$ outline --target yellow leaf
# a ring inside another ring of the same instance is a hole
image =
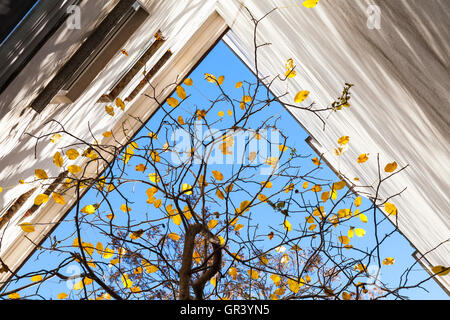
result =
[[[235,88],[240,88],[244,85],[243,84],[242,82],[238,82],[235,84]]]
[[[39,179],[48,179],[48,176],[45,170],[40,169],[36,169],[35,172],[35,176]]]
[[[130,212],[131,211],[131,207],[130,209],[126,204],[122,204],[120,208],[120,210],[126,213]]]
[[[342,293],[342,298],[345,300],[351,300],[351,295],[349,293],[345,292]]]
[[[154,207],[156,208],[160,208],[162,203],[161,199],[157,199],[154,203]]]
[[[252,280],[253,279],[255,280],[259,278],[259,273],[255,270],[248,270],[248,273]]]
[[[320,166],[321,164],[320,160],[316,157],[315,156],[312,160],[312,161],[315,165]]]
[[[116,98],[115,102],[116,106],[120,108],[123,112],[125,108],[125,105],[123,101],[119,98]]]
[[[236,232],[240,230],[245,226],[241,224],[237,224],[234,229]]]
[[[227,113],[229,116],[232,116],[233,113],[232,110],[228,110]]]
[[[277,285],[281,280],[280,276],[274,274],[273,273],[270,277],[273,282]]]
[[[136,166],[135,170],[138,172],[144,172],[146,170],[146,166],[144,164],[140,164]]]
[[[385,172],[389,173],[393,172],[397,169],[398,165],[395,161],[392,163],[388,163],[385,168]]]
[[[103,248],[104,250],[103,245],[101,242],[98,242],[96,246],[96,250],[99,255],[102,255],[103,253]]]
[[[72,165],[68,166],[68,171],[73,174],[74,174],[78,173],[82,171],[81,167],[80,167],[76,165]]]
[[[306,0],[303,2],[303,6],[307,8],[312,8],[316,6],[319,1],[320,0]]]
[[[140,230],[133,232],[130,234],[130,238],[133,240],[136,240],[140,238],[144,233],[144,232],[141,228]]]
[[[338,139],[338,144],[343,145],[347,144],[349,141],[349,136],[343,136]]]
[[[57,193],[52,193],[52,196],[55,202],[62,205],[66,204],[66,202],[63,196]]]
[[[183,100],[186,98],[186,93],[183,87],[179,86],[177,86],[176,91],[177,94],[180,99]]]
[[[114,250],[109,248],[106,248],[105,250],[104,248],[104,252],[102,257],[105,259],[109,259],[113,257],[114,253]]]
[[[320,185],[316,185],[312,187],[311,190],[313,192],[317,193],[321,191],[322,191],[322,187]]]
[[[36,197],[34,201],[34,204],[38,206],[43,204],[47,202],[48,202],[49,198],[49,196],[45,194],[40,194],[37,196]]]
[[[127,274],[123,274],[121,278],[124,288],[131,288],[133,285],[133,283],[129,278]]]
[[[344,244],[348,244],[350,243],[350,239],[346,236],[339,236],[339,241]]]
[[[213,287],[216,287],[217,281],[215,277],[210,279],[210,283],[211,283]]]
[[[267,196],[264,195],[264,194],[260,194],[259,193],[258,198],[261,202],[264,202],[268,199]]]
[[[61,152],[57,152],[55,154],[54,153],[53,162],[56,166],[61,167],[63,166],[63,159],[60,153]]]
[[[61,293],[57,295],[57,297],[59,300],[63,300],[67,298],[69,296],[65,293]]]
[[[115,115],[114,107],[112,106],[107,106],[109,105],[105,106],[105,110],[108,115],[113,116]]]
[[[43,277],[41,275],[38,275],[31,277],[31,281],[34,282],[38,282],[42,281]]]
[[[179,101],[175,98],[171,97],[167,99],[167,104],[170,106],[175,108],[176,107],[179,105]]]
[[[321,196],[321,200],[325,203],[329,198],[330,197],[330,193],[327,191],[325,192],[323,192]]]
[[[298,293],[300,289],[300,287],[304,285],[301,281],[295,281],[291,279],[288,279],[288,286],[290,290],[294,293]]]
[[[180,240],[180,236],[176,233],[171,232],[173,233],[168,234],[168,237],[173,240],[176,241]]]
[[[224,81],[225,77],[222,75],[223,76],[219,76],[219,78],[217,80],[218,85],[222,85]]]
[[[182,116],[180,115],[177,120],[180,125],[184,125],[185,123],[185,122]]]
[[[213,219],[212,221],[211,219],[208,223],[208,227],[210,230],[214,228],[218,225],[218,221]]]
[[[339,190],[343,189],[346,185],[346,182],[345,181],[342,181],[334,183],[332,188],[335,190]]]
[[[433,273],[438,275],[439,276],[445,276],[449,274],[450,272],[450,267],[445,267],[441,265],[439,265],[431,268],[431,269]]]
[[[228,272],[232,277],[235,281],[237,278],[237,269],[235,267],[231,267]]]
[[[355,206],[358,207],[360,206],[362,202],[362,198],[361,197],[357,197],[354,201]]]
[[[54,134],[51,138],[50,140],[51,142],[56,144],[57,143],[61,140],[62,137],[61,134],[57,133],[58,134]]]
[[[385,210],[388,214],[389,215],[397,215],[398,211],[396,206],[394,204],[387,202],[385,204]]]
[[[12,293],[8,295],[8,298],[11,300],[15,300],[20,299],[20,295],[17,293]]]
[[[296,103],[300,103],[307,99],[309,95],[310,92],[306,90],[305,90],[298,92],[294,99],[295,104]]]
[[[219,117],[223,117],[224,116],[224,112],[223,111],[219,111],[218,114]]]
[[[287,220],[285,220],[283,224],[283,226],[285,229],[286,230],[289,232],[292,230],[292,227],[289,221]]]
[[[94,205],[88,205],[86,206],[81,209],[81,213],[90,214],[88,215],[93,214],[94,214],[96,209]]]
[[[272,182],[270,182],[262,181],[261,183],[263,187],[269,189],[273,187],[273,186]]]
[[[351,227],[348,231],[348,233],[347,234],[350,239],[354,237],[354,227]]]
[[[70,149],[66,151],[66,153],[67,157],[71,160],[74,160],[78,158],[79,156],[79,152],[77,150],[73,149]]]
[[[216,195],[216,196],[222,200],[224,199],[224,195],[222,191],[218,189],[217,188]]]
[[[151,173],[150,175],[149,173],[149,178],[151,182],[156,183],[160,181],[160,180],[159,176],[155,173]]]
[[[363,163],[367,161],[368,161],[368,154],[362,154],[358,157],[357,162],[358,163]]]
[[[205,78],[208,82],[212,83],[216,83],[216,77],[214,75],[207,73],[205,73]]]
[[[367,223],[368,221],[368,220],[367,216],[361,213],[359,214],[358,215],[360,219],[363,223]]]
[[[191,195],[193,194],[192,190],[192,186],[190,184],[186,183],[182,184],[182,192],[185,192],[183,193],[187,195]],[[187,191],[188,190],[190,191]]]
[[[386,265],[393,265],[395,263],[395,259],[391,257],[387,257],[389,258],[385,258],[383,261],[383,264]]]
[[[184,80],[184,84],[188,86],[192,86],[193,84],[193,80],[190,78],[188,78]]]
[[[224,178],[222,173],[218,171],[212,171],[212,173],[215,179],[219,181],[222,181],[223,179]]]
[[[363,237],[366,233],[366,231],[364,229],[358,228],[354,230],[355,234],[359,237]]]
[[[304,182],[303,184],[303,188],[306,189],[308,188],[309,183],[308,182]]]

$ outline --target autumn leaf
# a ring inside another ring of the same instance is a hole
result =
[[[360,164],[365,162],[368,161],[368,154],[362,154],[358,157],[357,162],[357,163],[361,163]]]
[[[382,263],[387,266],[389,265],[393,265],[395,263],[395,259],[391,257],[387,257],[389,258],[385,258]]]
[[[212,171],[212,173],[215,179],[219,181],[222,181],[224,178],[223,174],[221,172],[217,171]]]
[[[339,236],[339,241],[344,244],[348,244],[350,243],[350,239],[346,236]]]
[[[321,164],[320,160],[316,157],[312,159],[312,161],[315,165],[320,166]]]
[[[292,229],[292,227],[289,221],[287,220],[285,220],[283,224],[284,229],[288,232],[290,232]]]
[[[54,144],[58,143],[61,139],[62,138],[61,134],[57,133],[58,134],[54,134],[50,139],[51,143],[55,143]]]
[[[56,152],[53,157],[53,163],[58,167],[62,167],[63,165],[63,159],[60,153],[61,152]]]
[[[180,236],[176,233],[172,232],[173,233],[169,233],[168,236],[169,238],[175,241],[176,241],[180,240]]]
[[[63,196],[58,193],[52,193],[52,196],[55,202],[62,205],[66,204],[66,202]]]
[[[145,165],[144,164],[140,164],[136,166],[135,170],[138,172],[143,172],[147,169]]]
[[[360,206],[362,202],[362,198],[361,197],[357,197],[354,201],[354,205],[357,207],[358,207]]]
[[[36,169],[35,171],[35,175],[37,178],[38,179],[48,179],[48,176],[45,170],[41,169]]]
[[[167,104],[172,107],[174,108],[178,106],[179,105],[179,101],[175,98],[171,97],[167,99]]]
[[[259,273],[255,270],[249,270],[247,271],[249,275],[252,278],[250,279],[257,280],[259,277]]]
[[[213,219],[214,220],[210,220],[208,223],[208,227],[210,230],[215,228],[218,224],[218,221]]]
[[[182,189],[181,187],[182,192],[185,192],[183,193],[187,195],[191,195],[193,194],[192,190],[192,186],[190,184],[186,183],[185,183],[183,184],[182,185]],[[188,190],[190,191],[187,191]]]
[[[176,92],[178,96],[181,100],[184,100],[186,97],[187,96],[185,91],[183,87],[179,86],[178,87],[177,85]]]
[[[69,296],[65,293],[61,293],[57,295],[57,297],[59,300],[63,300],[67,298]]]
[[[385,204],[385,211],[390,215],[397,215],[398,211],[396,206],[394,204],[387,202]]]
[[[122,110],[123,112],[125,108],[125,105],[123,101],[120,98],[116,98],[115,102],[116,106]]]
[[[130,238],[133,240],[136,240],[140,238],[144,233],[144,232],[141,228],[140,230],[133,232],[130,234]]]
[[[8,298],[11,300],[15,300],[20,299],[20,294],[16,293],[12,293],[8,295]]]
[[[131,211],[131,207],[130,209],[126,204],[122,204],[120,208],[120,210],[126,213],[130,212]]]
[[[310,92],[306,90],[305,90],[298,92],[295,97],[294,100],[295,103],[300,103],[307,99],[309,95]]]
[[[82,214],[83,213],[88,214],[91,215],[89,214],[94,214],[96,210],[95,206],[93,205],[88,205],[84,207],[80,210]]]
[[[343,145],[347,144],[349,141],[349,136],[343,136],[338,139],[338,144]]]
[[[70,173],[74,174],[78,173],[82,171],[81,167],[80,167],[77,165],[70,165],[70,167],[69,165],[67,169]]]
[[[106,107],[105,105],[105,110],[108,115],[113,116],[115,115],[114,107],[112,106],[107,105]]]
[[[36,275],[32,277],[31,276],[31,281],[34,282],[38,282],[42,281],[43,277],[40,275]]]
[[[235,84],[235,88],[237,88],[237,89],[242,87],[243,85],[243,83],[242,82],[238,82]]]
[[[445,267],[441,265],[439,265],[431,268],[431,269],[433,273],[438,275],[439,276],[445,276],[449,274],[450,272],[450,267]]]
[[[312,8],[316,6],[318,4],[319,0],[306,0],[303,2],[303,6],[307,8]]]
[[[35,231],[35,227],[32,224],[28,223],[23,223],[19,225],[23,231],[27,233],[31,233]]]
[[[395,161],[391,163],[389,163],[387,164],[384,170],[386,171],[384,172],[390,173],[394,172],[397,169],[398,165]]]
[[[35,205],[39,206],[47,202],[48,202],[49,198],[49,196],[45,194],[40,194],[35,198],[34,203]]]
[[[355,230],[354,228],[354,231],[356,235],[357,236],[359,237],[363,237],[366,233],[366,231],[365,230],[360,228],[356,228]]]
[[[193,80],[190,78],[188,78],[184,80],[184,84],[188,86],[192,86],[193,84]]]

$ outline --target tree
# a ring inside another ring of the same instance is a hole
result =
[[[130,135],[124,124],[121,132],[107,131],[100,137],[92,136],[93,142],[84,140],[65,130],[64,125],[52,119],[60,129],[36,137],[37,142],[50,140],[56,144],[61,137],[68,136],[73,140],[54,154],[54,164],[62,170],[58,177],[49,177],[45,170],[36,168],[36,179],[48,186],[48,194],[39,195],[35,200],[36,208],[48,201],[65,204],[67,195],[73,193],[77,196],[74,220],[66,222],[73,224],[73,232],[65,238],[53,238],[50,245],[40,250],[60,256],[57,266],[23,275],[15,275],[0,293],[2,297],[19,298],[21,290],[34,286],[36,290],[34,297],[40,297],[40,287],[48,280],[58,278],[65,281],[77,279],[72,291],[73,298],[96,299],[351,299],[403,297],[400,290],[420,285],[432,276],[415,285],[402,280],[395,289],[382,283],[367,267],[372,264],[379,268],[393,264],[394,258],[384,256],[381,251],[382,243],[398,230],[396,224],[391,232],[379,233],[381,223],[391,223],[377,212],[377,207],[384,207],[387,213],[394,216],[398,213],[394,203],[403,190],[383,199],[378,193],[384,182],[408,167],[398,168],[396,161],[383,167],[378,158],[378,179],[373,186],[358,186],[341,172],[335,181],[322,180],[317,174],[323,165],[321,157],[310,158],[289,145],[278,117],[272,116],[258,121],[258,116],[276,102],[314,114],[326,125],[325,115],[350,108],[352,84],[346,83],[338,99],[325,108],[316,108],[314,103],[305,104],[310,92],[300,90],[293,101],[284,101],[289,92],[275,97],[269,92],[276,81],[288,83],[297,74],[294,60],[290,59],[285,62],[286,73],[271,79],[244,80],[235,84],[234,92],[227,92],[223,85],[227,79],[222,75],[205,74],[205,79],[186,79],[172,83],[173,95],[165,101],[159,101],[159,91],[146,97],[158,103],[164,115],[159,126],[152,129],[142,122],[141,134],[129,138],[126,146],[114,139],[117,134]],[[198,107],[188,115],[177,112],[190,98],[189,91],[195,81],[208,81],[217,94],[207,107]],[[374,220],[372,248],[359,248],[352,243],[353,238],[364,237],[367,231],[361,227],[370,218]],[[257,19],[248,11],[254,25],[255,70],[258,75],[258,53],[268,43],[258,43],[257,27],[267,15]],[[126,102],[118,98],[113,106],[105,106],[106,118],[126,109]],[[334,152],[340,158],[349,146],[350,137],[343,136],[337,142]],[[83,206],[81,194],[86,187],[95,192],[97,198]],[[78,264],[80,273],[68,277],[62,270],[72,264]],[[15,286],[18,280],[31,278],[31,285]],[[315,167],[309,171],[304,169],[304,161],[312,161]],[[354,164],[367,162],[368,155],[363,153]],[[34,232],[33,225],[22,224],[23,231]],[[85,160],[82,165],[72,164],[81,157]],[[370,199],[364,208],[361,195]],[[449,268],[442,268],[436,272],[444,275]],[[411,270],[412,266],[405,270],[405,280]],[[64,299],[68,294],[62,293],[57,297]],[[230,121],[223,121],[226,113]]]

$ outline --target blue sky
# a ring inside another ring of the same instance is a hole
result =
[[[218,44],[194,71],[190,76],[194,81],[194,86],[185,89],[191,97],[178,107],[174,115],[175,120],[179,116],[191,113],[193,109],[208,106],[208,98],[215,98],[218,93],[218,88],[204,80],[204,73],[210,73],[216,75],[225,75],[225,81],[223,85],[225,91],[232,92],[236,82],[246,80],[253,81],[254,76],[222,41]],[[274,103],[266,110],[257,115],[253,121],[258,122],[263,121],[266,117],[275,115],[280,117],[283,132],[289,136],[287,146],[294,147],[310,157],[305,160],[304,167],[306,171],[315,167],[310,159],[317,156],[304,140],[309,136],[291,115],[279,103]],[[396,263],[392,266],[383,267],[381,271],[381,281],[393,284],[397,282],[405,267],[410,266],[415,261],[411,254],[415,251],[404,237],[397,233],[384,243],[382,249],[383,257],[395,257]],[[430,292],[418,289],[414,289],[408,292],[401,292],[413,299],[448,299],[448,297],[432,279],[423,286]],[[38,250],[24,266],[20,273],[29,272],[55,264],[60,257],[46,253],[40,255]],[[48,298],[56,299],[56,295],[61,292],[68,292],[65,284],[52,279],[48,284],[45,284],[42,293]],[[372,220],[369,216],[369,221],[363,228],[367,231],[366,237],[354,239],[355,243],[362,248],[370,248],[373,243],[373,225]],[[261,228],[266,223],[270,225],[278,225],[283,221],[274,215],[273,211],[267,206],[267,210],[259,212],[258,219],[261,219]],[[61,224],[53,235],[59,239],[73,232],[73,222],[69,221]],[[319,174],[321,178],[333,181],[338,181],[334,173],[328,168],[322,166]],[[224,104],[219,104],[216,111],[211,113],[211,117],[216,117],[219,121],[218,111],[224,111],[225,115],[222,120],[224,124],[232,119],[225,114],[229,108]],[[418,263],[411,273],[411,279],[422,279],[428,276]],[[158,111],[146,125],[150,129],[159,125],[164,112]],[[96,196],[95,192],[91,189],[82,201],[81,207],[95,202]],[[137,203],[131,205],[133,211],[146,210],[143,206]],[[389,232],[393,227],[386,221],[382,231]],[[134,168],[138,163],[131,160],[129,164],[130,170],[134,172]],[[146,187],[141,190],[137,186],[134,194],[145,193]],[[362,207],[371,206],[364,198]],[[97,239],[82,239],[91,242],[95,244]],[[143,129],[142,135],[147,135],[148,129]],[[122,201],[117,198],[116,203],[119,207]],[[75,213],[71,212],[67,219],[71,219]],[[221,168],[222,172],[226,174],[227,168]],[[378,212],[379,219],[383,218],[382,214]],[[70,274],[72,270],[68,269],[66,273]],[[25,290],[21,295],[26,296]],[[27,279],[20,282],[27,283]],[[284,65],[284,60],[279,62]]]

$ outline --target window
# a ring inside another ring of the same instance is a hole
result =
[[[66,64],[61,69],[58,73],[33,102],[31,107],[38,112],[42,111],[49,103],[70,103],[75,102],[116,53],[120,50],[128,39],[130,35],[136,31],[148,17],[148,13],[134,0],[121,0],[111,12],[101,23]]]
[[[46,0],[33,1],[25,0],[20,1],[6,0],[0,1],[0,63],[0,93],[3,92],[43,45],[55,32],[64,22],[68,18],[67,9],[70,5],[75,5],[81,2],[81,0],[70,0],[62,4],[58,1]]]

